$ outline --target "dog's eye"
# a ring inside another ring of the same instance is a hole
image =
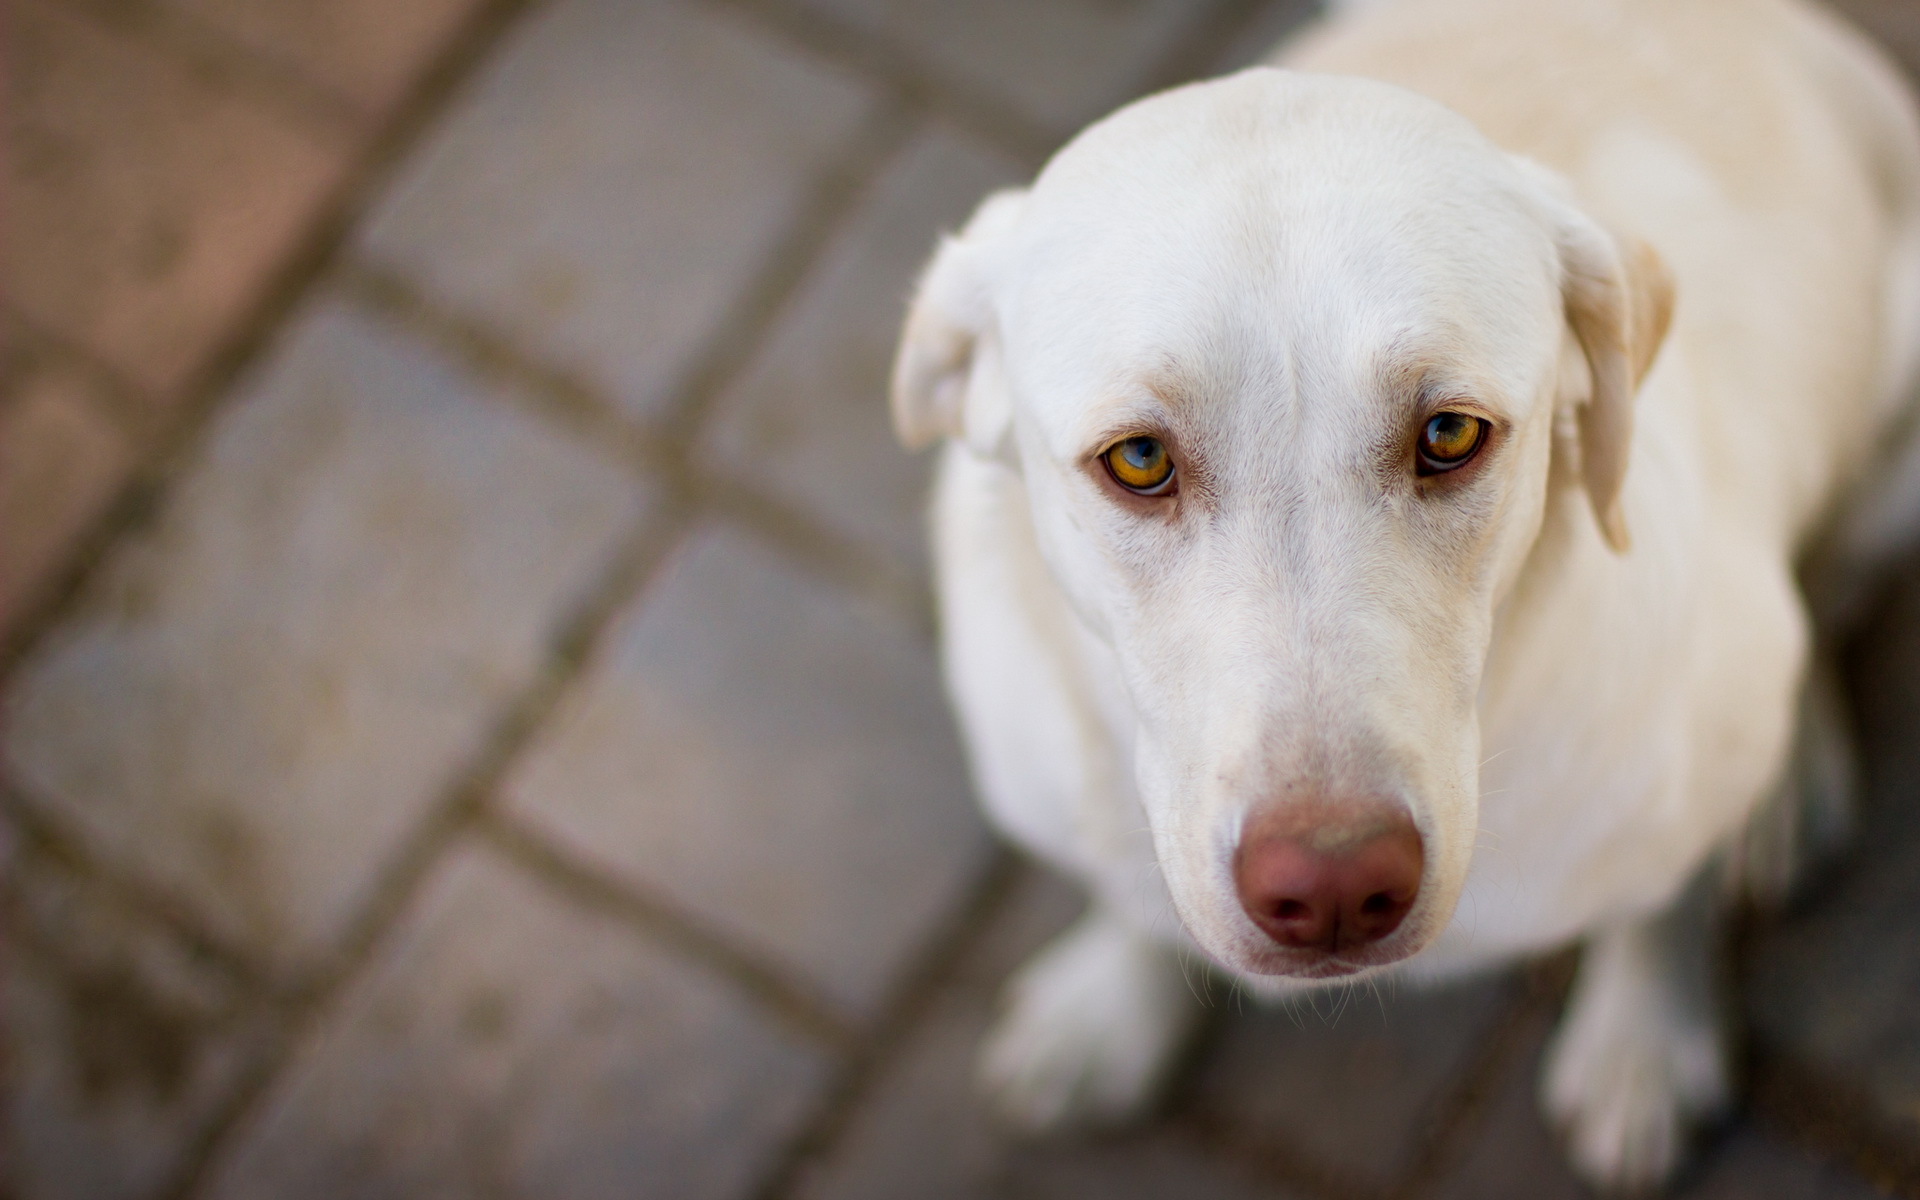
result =
[[[1427,475],[1445,472],[1458,468],[1471,459],[1484,440],[1489,423],[1483,419],[1459,412],[1443,411],[1428,419],[1417,440],[1418,474]]]
[[[1126,439],[1109,448],[1103,456],[1108,471],[1121,486],[1141,495],[1162,495],[1170,489],[1174,475],[1174,464],[1163,443],[1157,438],[1141,436]]]

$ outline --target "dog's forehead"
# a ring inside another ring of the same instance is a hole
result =
[[[1399,376],[1421,363],[1517,388],[1559,314],[1551,236],[1522,201],[1516,167],[1462,118],[1414,94],[1367,81],[1262,69],[1150,98],[1091,128],[1051,162],[1032,191],[1000,295],[1010,367],[1031,392],[1082,424],[1103,419],[1089,407],[1144,391],[1229,391],[1281,371],[1350,394],[1357,379]]]

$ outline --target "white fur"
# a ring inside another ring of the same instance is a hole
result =
[[[1581,1169],[1602,1184],[1656,1181],[1728,1090],[1710,988],[1686,986],[1710,952],[1716,888],[1683,889],[1713,869],[1748,869],[1754,891],[1777,891],[1794,855],[1798,797],[1844,810],[1846,735],[1821,693],[1802,703],[1815,638],[1794,568],[1822,531],[1835,593],[1914,528],[1920,455],[1902,454],[1920,332],[1920,141],[1907,97],[1886,64],[1828,18],[1786,0],[1400,0],[1339,15],[1287,53],[1297,71],[1256,70],[1147,99],[1086,130],[1026,190],[996,194],[927,269],[895,371],[895,422],[912,444],[946,437],[934,514],[946,668],[985,806],[1008,834],[1087,882],[1094,914],[1018,979],[983,1072],[1005,1109],[1030,1127],[1137,1112],[1192,1019],[1165,984],[1169,947],[1190,943],[1259,992],[1384,970],[1435,979],[1592,938],[1546,1091]],[[1231,873],[1237,838],[1249,812],[1350,798],[1404,805],[1426,845],[1419,899],[1399,929],[1372,948],[1332,957],[1281,950],[1241,912]],[[1423,415],[1442,402],[1484,415],[1499,435],[1457,487],[1416,482],[1406,448]],[[1164,437],[1182,461],[1176,500],[1133,502],[1097,466],[1103,446],[1140,431]],[[1785,776],[1801,708],[1816,712],[1811,768]]]

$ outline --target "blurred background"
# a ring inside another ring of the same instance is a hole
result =
[[[919,513],[927,466],[893,448],[881,389],[906,287],[932,245],[986,190],[1025,178],[1080,125],[1134,95],[1250,62],[1314,11],[1293,0],[12,0],[6,23],[8,264],[0,427],[0,848],[5,854],[3,1194],[23,1200],[357,1197],[755,1198],[1006,1197],[1293,1198],[1579,1197],[1533,1107],[1534,1063],[1569,978],[1567,956],[1437,994],[1358,994],[1284,1012],[1248,1010],[1216,986],[1217,1021],[1156,1122],[1124,1136],[1017,1146],[999,1136],[970,1098],[970,1058],[1001,978],[1078,909],[1074,890],[997,846],[975,815],[935,672]],[[1744,923],[1733,973],[1751,1038],[1743,1109],[1676,1189],[1690,1198],[1920,1196],[1920,562],[1893,581],[1849,657],[1872,794],[1856,851],[1784,915]],[[1920,65],[1920,1],[1847,0],[1850,14]]]

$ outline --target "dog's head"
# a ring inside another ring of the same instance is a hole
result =
[[[1335,978],[1411,956],[1448,924],[1466,876],[1477,829],[1480,746],[1475,707],[1495,615],[1540,530],[1555,460],[1583,485],[1605,542],[1627,550],[1619,498],[1628,457],[1634,388],[1665,331],[1668,285],[1652,253],[1617,241],[1574,207],[1549,172],[1506,154],[1443,107],[1380,83],[1262,69],[1148,98],[1086,131],[1050,163],[1030,190],[993,195],[927,269],[908,318],[892,384],[896,428],[910,445],[951,437],[1023,476],[1041,552],[1077,614],[1116,654],[1138,723],[1136,776],[1166,880],[1191,935],[1230,968],[1268,975]]]

